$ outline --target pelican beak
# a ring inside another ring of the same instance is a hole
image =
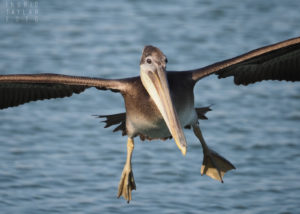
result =
[[[157,107],[162,115],[167,126],[178,147],[181,151],[184,156],[186,153],[186,140],[181,126],[179,121],[178,116],[172,101],[169,88],[166,74],[165,69],[165,65],[158,64],[154,66],[154,65],[150,66],[146,64],[140,64],[141,74],[141,79],[144,86],[151,97],[154,101]]]

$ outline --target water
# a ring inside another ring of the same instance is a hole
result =
[[[237,169],[225,175],[225,183],[221,184],[199,173],[202,160],[201,146],[190,131],[185,131],[189,145],[187,156],[183,158],[173,141],[136,142],[133,158],[133,169],[138,190],[133,192],[133,201],[128,205],[124,200],[116,198],[118,184],[126,154],[126,138],[117,133],[112,133],[112,129],[106,129],[92,115],[124,112],[124,104],[119,94],[91,89],[72,98],[38,102],[0,111],[0,213],[181,213],[299,213],[300,204],[300,166],[300,87],[299,83],[265,82],[246,87],[233,86],[232,79],[217,80],[214,75],[198,83],[195,93],[197,107],[213,104],[213,111],[208,113],[209,121],[200,121],[203,132],[208,144],[234,163]],[[5,12],[13,9],[2,0],[0,10],[0,74],[53,72],[62,74],[94,76],[112,78],[138,75],[140,54],[144,45],[151,44],[160,47],[169,58],[168,70],[181,70],[199,67],[240,54],[255,48],[300,35],[299,0],[275,1],[188,1],[80,1],[38,1],[37,23],[33,15],[28,22],[15,20],[12,14],[7,22]]]

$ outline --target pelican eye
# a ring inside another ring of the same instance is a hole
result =
[[[168,59],[166,57],[165,61],[166,65],[168,63]]]
[[[146,61],[149,65],[150,64],[152,63],[151,59],[147,59]]]

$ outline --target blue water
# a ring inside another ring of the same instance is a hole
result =
[[[208,113],[209,120],[200,122],[207,143],[235,164],[237,170],[226,173],[223,184],[201,175],[202,151],[200,144],[190,131],[185,131],[189,145],[186,157],[182,156],[173,141],[161,141],[141,142],[137,138],[133,158],[133,169],[138,191],[133,191],[133,200],[129,205],[122,199],[116,198],[118,184],[126,155],[126,137],[121,137],[120,133],[113,133],[91,115],[124,112],[123,100],[119,94],[92,89],[71,98],[36,102],[0,111],[0,213],[202,213],[299,213],[300,205],[300,83],[275,82],[265,82],[245,87],[234,86],[231,79],[218,80],[214,75],[199,82],[195,90],[196,106],[212,105],[213,111]],[[108,78],[136,76],[139,72],[139,60],[143,46],[149,44],[158,46],[169,58],[168,70],[182,70],[200,67],[243,53],[252,49],[300,35],[300,1],[296,0],[198,1],[169,0],[165,1],[99,1],[95,0],[85,1],[74,0],[28,1],[28,7],[33,7],[33,15],[28,10],[16,20],[16,14],[11,14],[12,9],[18,9],[18,0],[11,6],[10,1],[0,0],[0,74],[53,72],[62,74],[95,76]]]

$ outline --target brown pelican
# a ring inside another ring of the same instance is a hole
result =
[[[134,145],[134,137],[139,136],[143,139],[164,139],[172,137],[184,156],[186,152],[187,145],[182,127],[191,127],[202,145],[204,155],[201,173],[223,182],[224,173],[235,168],[232,164],[216,152],[209,148],[203,138],[198,122],[198,118],[204,118],[205,113],[209,108],[195,108],[193,90],[196,83],[201,79],[211,74],[217,74],[219,78],[234,77],[234,83],[246,85],[264,80],[275,80],[300,81],[300,37],[298,37],[251,51],[245,54],[198,69],[186,71],[170,72],[166,71],[167,58],[160,49],[152,46],[145,46],[140,61],[140,76],[123,79],[108,79],[61,75],[55,74],[0,75],[0,109],[16,106],[32,101],[54,98],[68,97],[75,93],[80,93],[91,86],[101,90],[108,90],[121,93],[125,101],[126,113],[105,116],[107,125],[120,124],[115,130],[121,130],[128,136],[127,145],[127,157],[119,185],[118,197],[122,196],[129,202],[131,198],[131,191],[136,188],[131,162]]]

